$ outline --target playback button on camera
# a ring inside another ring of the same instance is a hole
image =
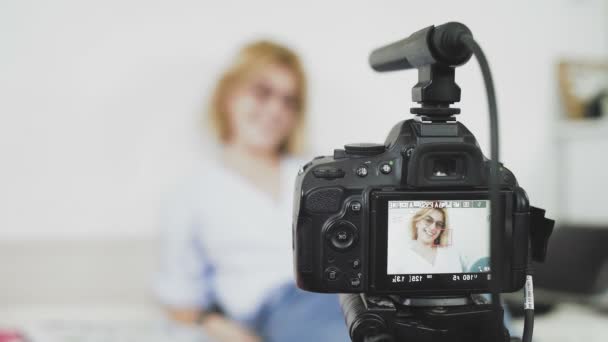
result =
[[[357,238],[357,228],[351,223],[347,221],[338,221],[329,228],[326,233],[326,238],[330,243],[333,248],[339,250],[345,250],[352,246],[356,242]]]
[[[380,164],[380,169],[381,173],[386,174],[390,174],[392,170],[392,166],[387,162]]]

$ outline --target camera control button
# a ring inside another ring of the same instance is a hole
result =
[[[344,230],[340,230],[335,233],[332,239],[338,244],[345,244],[349,243],[350,240],[352,240],[352,234],[349,232]]]
[[[339,221],[331,226],[326,233],[326,237],[334,248],[338,250],[343,250],[347,249],[352,246],[355,242],[357,238],[357,230],[355,226],[351,223],[346,221]]]
[[[356,174],[360,177],[366,177],[368,174],[368,170],[366,166],[362,165],[356,169]]]
[[[357,287],[361,284],[361,280],[358,278],[351,278],[350,281],[351,286],[353,287]]]
[[[339,271],[338,269],[334,267],[330,267],[325,270],[325,274],[327,279],[331,281],[334,281],[338,279],[339,275]]]
[[[357,213],[361,211],[362,206],[361,202],[357,201],[354,201],[350,203],[350,208],[353,212]]]
[[[356,259],[352,261],[352,268],[355,269],[359,269],[361,265],[361,263],[359,259]]]
[[[392,171],[392,166],[388,163],[384,163],[380,165],[380,171],[384,174],[390,174]]]

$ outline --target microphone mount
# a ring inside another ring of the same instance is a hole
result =
[[[411,113],[419,116],[423,121],[442,122],[454,120],[453,115],[460,114],[460,109],[449,106],[460,101],[461,90],[455,81],[455,67],[465,64],[472,57],[472,53],[461,40],[464,35],[472,35],[471,31],[463,24],[455,22],[450,22],[439,26],[430,26],[414,33],[407,38],[376,49],[371,54],[369,60],[371,67],[375,70],[381,72],[403,70],[414,68],[418,68],[418,82],[412,89],[412,101],[421,105],[410,109]]]

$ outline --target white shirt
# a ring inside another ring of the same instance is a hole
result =
[[[460,273],[466,271],[459,254],[453,247],[436,247],[436,253],[434,263],[430,262],[411,248],[405,247],[389,256],[387,266],[387,274],[427,274],[450,273]]]
[[[206,308],[215,300],[230,316],[243,318],[253,314],[277,287],[293,281],[291,230],[294,183],[300,163],[294,159],[283,159],[280,166],[280,200],[276,201],[268,194],[259,189],[234,171],[224,167],[217,161],[207,162],[171,203],[163,220],[163,248],[161,260],[161,269],[156,286],[156,292],[163,303],[173,307]]]

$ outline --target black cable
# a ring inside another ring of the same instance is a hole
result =
[[[500,196],[498,164],[499,158],[498,114],[494,86],[488,62],[481,48],[471,35],[462,35],[461,40],[474,54],[480,66],[486,89],[489,109],[490,135],[490,166],[489,189],[491,220],[491,244],[492,248],[491,261],[491,272],[492,278],[491,285],[492,301],[494,305],[500,305],[500,294],[502,262],[502,249],[500,246],[500,236],[497,231],[501,225],[501,221],[499,216],[500,204]]]
[[[534,310],[524,310],[524,316],[525,314],[524,323],[524,328],[522,342],[531,342],[532,340],[533,331],[534,327]]]
[[[491,244],[492,248],[491,261],[491,273],[492,277],[491,286],[492,302],[494,306],[498,308],[501,304],[500,297],[501,276],[503,255],[502,251],[499,230],[501,226],[501,217],[499,213],[502,208],[500,201],[499,164],[499,147],[498,114],[495,91],[493,81],[488,62],[481,48],[471,35],[467,34],[463,34],[460,39],[474,54],[479,64],[482,73],[487,94],[490,124],[490,165],[489,188],[491,223]],[[528,275],[526,283],[526,300],[523,342],[531,342],[532,338],[534,317],[532,276]]]

